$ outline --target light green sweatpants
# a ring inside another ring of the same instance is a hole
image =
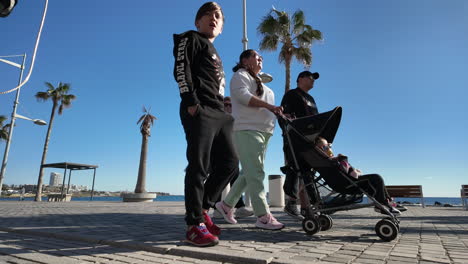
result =
[[[262,216],[270,212],[266,199],[266,194],[264,184],[263,184],[265,176],[264,167],[264,161],[269,140],[273,134],[252,130],[234,131],[235,138],[234,142],[239,155],[242,170],[238,178],[233,185],[224,200],[225,203],[231,207],[234,207],[244,191],[250,194],[253,211],[256,216]]]

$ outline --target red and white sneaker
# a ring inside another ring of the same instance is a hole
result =
[[[205,222],[205,225],[208,230],[211,234],[215,236],[219,236],[221,233],[221,229],[215,224],[213,222],[208,214],[209,213],[204,212],[203,214]]]
[[[218,244],[219,242],[218,238],[210,233],[207,229],[205,225],[205,224],[202,223],[197,226],[196,225],[191,227],[186,233],[186,242],[190,243],[196,246],[203,247],[214,246]]]

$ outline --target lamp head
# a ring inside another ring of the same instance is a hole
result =
[[[37,119],[35,119],[33,120],[34,124],[43,126],[44,125],[48,125],[46,124],[48,123],[43,120]]]

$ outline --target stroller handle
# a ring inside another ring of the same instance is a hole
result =
[[[276,115],[278,119],[279,120],[284,121],[288,123],[292,123],[290,122],[294,119],[292,118],[287,116],[287,114],[285,114],[282,112],[278,114],[276,114]]]

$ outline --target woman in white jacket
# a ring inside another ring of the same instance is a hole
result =
[[[239,199],[244,191],[250,194],[253,210],[257,218],[256,226],[260,228],[274,230],[280,229],[285,226],[276,220],[270,212],[266,199],[266,194],[263,182],[265,177],[264,166],[264,161],[268,143],[273,133],[276,118],[275,115],[281,112],[283,108],[274,105],[274,95],[273,91],[262,83],[258,75],[262,68],[263,58],[254,50],[246,50],[240,54],[239,63],[233,68],[234,74],[230,83],[230,92],[232,100],[232,114],[235,120],[234,125],[235,145],[239,155],[242,171],[239,177],[235,182],[230,191],[223,201],[219,202],[215,205],[216,209],[221,213],[226,221],[232,224],[238,223],[233,216],[233,207]]]

